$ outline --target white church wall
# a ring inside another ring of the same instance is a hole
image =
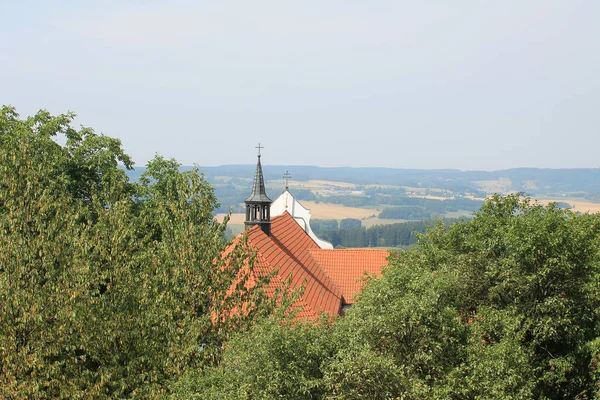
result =
[[[310,227],[311,214],[309,209],[308,209],[298,202],[288,190],[285,190],[278,198],[272,202],[270,210],[271,217],[281,215],[286,211],[292,216],[305,231],[316,243],[321,249],[333,249],[332,244],[317,237]]]

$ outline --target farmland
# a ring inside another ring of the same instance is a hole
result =
[[[596,202],[600,193],[600,169],[572,169],[554,170],[525,168],[501,171],[409,170],[378,168],[323,168],[315,167],[262,165],[268,194],[274,200],[285,190],[285,181],[281,178],[284,171],[289,170],[293,177],[288,183],[290,192],[306,207],[310,209],[313,219],[357,219],[366,227],[430,218],[470,218],[485,198],[495,193],[505,194],[522,192],[544,204],[554,201],[577,212],[600,212],[600,202]],[[243,228],[243,202],[249,192],[255,167],[251,165],[238,166],[200,167],[206,178],[213,186],[220,204],[217,217],[220,221],[228,211],[233,213],[229,225],[236,232]],[[141,168],[133,173],[134,180],[144,169]]]
[[[379,215],[380,210],[369,208],[350,207],[338,204],[318,203],[311,201],[302,201],[302,204],[306,207],[311,210],[311,214],[313,218],[326,219],[342,219],[346,218],[365,219],[370,217]]]
[[[550,198],[540,197],[536,199],[542,204],[545,205],[552,202],[563,202],[568,204],[571,206],[570,209],[576,212],[587,213],[596,213],[600,212],[600,203],[597,203],[580,199],[581,198],[568,198],[554,197]]]
[[[600,212],[600,203],[594,202],[596,193],[600,191],[600,170],[549,170],[523,169],[489,172],[442,170],[438,171],[342,168],[292,167],[263,166],[268,194],[274,199],[284,190],[285,182],[275,170],[289,170],[298,177],[288,182],[289,189],[304,206],[310,209],[314,219],[334,219],[339,220],[350,218],[361,220],[364,227],[428,218],[470,218],[484,199],[494,193],[505,194],[523,192],[544,204],[554,201],[577,212]],[[231,226],[243,224],[243,201],[248,192],[253,174],[254,166],[218,167],[207,167],[206,177],[213,185],[221,205],[219,219],[228,211],[233,212],[230,222]]]

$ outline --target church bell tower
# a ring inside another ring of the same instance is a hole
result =
[[[258,150],[258,160],[251,195],[245,200],[246,208],[246,216],[245,225],[247,230],[254,225],[259,225],[265,234],[270,235],[270,228],[271,224],[270,219],[270,207],[272,200],[267,196],[264,183],[264,179],[260,160],[261,156],[260,152],[261,148],[260,144],[257,146]]]

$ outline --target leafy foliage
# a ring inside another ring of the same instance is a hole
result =
[[[70,127],[72,113],[53,117],[45,111],[21,121],[13,108],[3,107],[0,114],[0,360],[0,398],[154,397],[166,394],[168,383],[187,370],[217,363],[223,344],[234,330],[244,329],[257,315],[262,313],[260,285],[237,296],[226,296],[233,284],[244,285],[244,275],[239,273],[248,256],[247,249],[240,245],[226,258],[222,258],[224,225],[214,222],[211,212],[217,205],[212,189],[197,171],[179,172],[175,161],[158,157],[149,163],[138,184],[131,184],[118,163],[131,167],[131,159],[122,151],[119,140],[96,134],[88,127],[77,131]],[[67,136],[66,146],[60,146],[53,139],[60,134]],[[243,306],[247,313],[231,313]]]
[[[341,325],[344,331],[354,332],[373,349],[392,356],[404,371],[404,376],[411,384],[404,393],[420,397],[458,397],[551,398],[593,397],[595,388],[591,383],[595,376],[593,344],[599,335],[598,254],[600,219],[599,215],[578,215],[552,205],[544,207],[514,195],[504,198],[496,196],[487,202],[472,221],[454,224],[447,230],[442,224],[423,237],[418,249],[395,256],[383,279],[372,281]]]
[[[183,393],[207,397],[251,398],[298,397],[296,390],[305,390],[305,398],[344,399],[441,398],[538,399],[595,398],[599,395],[600,325],[600,215],[578,215],[553,205],[545,207],[514,195],[505,197],[496,196],[486,202],[473,220],[458,222],[449,227],[441,222],[422,236],[417,248],[391,256],[389,265],[380,279],[371,279],[347,315],[331,325],[319,325],[307,331],[304,325],[289,326],[271,322],[229,342],[224,363],[195,376]],[[319,332],[314,337],[306,332]]]
[[[270,399],[274,398],[301,399],[321,398],[324,392],[323,372],[321,370],[321,362],[332,355],[333,349],[329,322],[324,320],[317,323],[297,323],[293,325],[288,321],[274,318],[264,320],[248,333],[236,335],[226,346],[223,357],[223,362],[217,367],[208,369],[201,373],[192,373],[177,383],[174,398],[183,398]]]

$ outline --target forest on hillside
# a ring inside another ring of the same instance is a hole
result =
[[[356,168],[348,167],[331,167],[276,165],[265,164],[262,169],[266,180],[272,180],[281,179],[283,172],[289,170],[293,172],[293,179],[297,181],[322,180],[350,183],[360,185],[391,185],[415,187],[435,187],[446,188],[455,192],[463,191],[481,191],[474,182],[491,181],[502,178],[509,178],[512,182],[511,191],[523,191],[529,194],[571,192],[600,193],[600,168],[567,168],[561,169],[539,168],[517,168],[494,171],[466,171],[451,169],[424,170],[420,169],[404,169],[369,167]],[[254,165],[223,165],[221,166],[206,166],[200,167],[210,181],[220,176],[226,176],[241,179],[253,177]],[[141,169],[131,174],[134,178],[141,173]]]
[[[418,221],[409,221],[400,223],[380,225],[375,225],[367,228],[362,225],[361,221],[357,219],[347,218],[340,221],[329,219],[322,220],[316,219],[311,221],[311,227],[316,234],[322,239],[330,243],[336,248],[393,247],[408,247],[417,243],[419,235],[424,233],[438,223],[449,225],[458,221],[458,219],[433,219]]]
[[[266,181],[280,180],[285,170],[291,171],[294,181],[305,182],[311,180],[320,180],[349,183],[361,186],[372,185],[446,189],[458,195],[472,194],[476,197],[484,197],[485,192],[478,183],[506,179],[511,183],[506,189],[513,192],[523,192],[529,195],[566,194],[577,197],[600,194],[600,168],[575,168],[567,169],[521,168],[493,171],[430,170],[400,169],[367,167],[359,168],[341,167],[333,168],[310,166],[271,165],[267,164],[262,167]],[[223,184],[218,178],[225,176],[243,180],[253,176],[255,165],[225,165],[221,166],[200,167],[207,179],[212,183]],[[143,172],[143,166],[129,173],[133,180]],[[187,170],[193,167],[182,167]]]
[[[295,294],[282,292],[279,303],[269,299],[262,290],[264,282],[244,286],[253,255],[243,242],[225,256],[225,226],[212,218],[218,206],[213,185],[196,169],[182,170],[176,161],[156,156],[133,182],[118,164],[130,169],[134,164],[117,139],[95,133],[91,128],[72,128],[73,113],[54,116],[45,110],[22,119],[13,107],[0,108],[0,399],[32,398],[311,399],[474,399],[561,399],[566,398],[591,399],[600,397],[600,214],[578,214],[552,204],[545,207],[519,195],[493,196],[483,203],[472,219],[432,226],[409,251],[393,252],[381,278],[371,278],[345,317],[326,317],[311,323],[296,320],[286,307]],[[64,146],[56,142],[57,136],[65,136]]]
[[[268,192],[276,198],[283,189],[281,183],[282,171],[293,170],[293,182],[298,183],[290,189],[297,199],[354,207],[377,208],[396,208],[395,214],[415,220],[443,217],[445,213],[457,210],[471,212],[480,208],[482,199],[495,193],[512,193],[521,192],[528,196],[537,197],[566,198],[600,202],[600,169],[549,169],[521,168],[499,171],[419,170],[375,168],[334,168],[268,165],[263,166]],[[218,212],[243,212],[243,201],[248,194],[249,180],[254,174],[254,165],[226,165],[215,167],[201,167],[203,174],[213,187],[219,203]],[[313,190],[302,187],[312,181],[341,182],[351,185],[351,191],[331,186],[326,190]],[[134,182],[144,172],[144,167],[139,167],[127,173]],[[416,198],[421,198],[420,209],[415,209],[413,204],[406,204]],[[400,210],[397,206],[406,207],[411,206],[412,210]],[[181,171],[193,169],[182,165]],[[430,195],[434,198],[424,198]]]

